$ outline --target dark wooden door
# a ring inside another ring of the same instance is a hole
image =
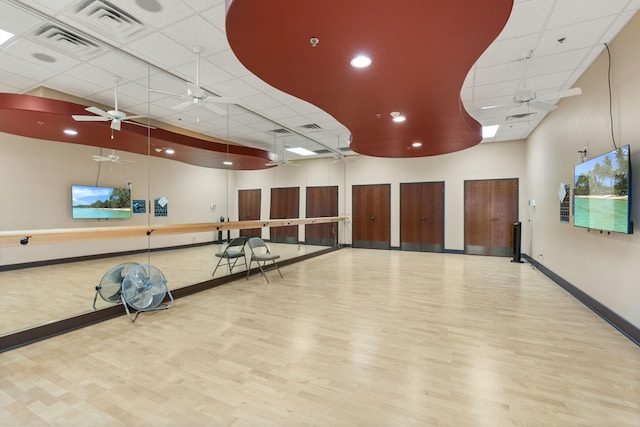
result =
[[[400,183],[400,245],[402,250],[440,252],[444,251],[444,182],[429,182],[425,183]]]
[[[493,180],[465,181],[465,253],[471,254],[501,256],[511,256],[513,251],[513,225],[518,219],[518,179],[501,179]]]
[[[286,219],[290,218],[295,219],[299,218],[299,187],[292,187],[288,188],[271,188],[270,219]],[[290,225],[292,226],[270,227],[270,241],[278,243],[298,243],[298,225]]]
[[[352,209],[353,213],[352,224],[352,246],[361,248],[390,249],[390,184],[380,184],[378,185],[354,185],[352,188]]]
[[[306,218],[332,217],[338,215],[338,186],[324,186],[322,187],[307,187],[306,192]],[[305,243],[311,245],[334,246],[337,244],[337,223],[325,223],[321,224],[311,224],[305,225]]]
[[[238,209],[239,221],[260,220],[261,210],[261,189],[252,189],[250,190],[238,190]],[[239,229],[240,236],[255,237],[261,237],[261,228],[252,228],[248,229]]]

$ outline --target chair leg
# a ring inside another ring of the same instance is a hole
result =
[[[266,275],[264,271],[263,266],[260,265],[259,260],[258,263],[257,263],[260,269],[262,275],[266,280],[268,284],[270,283],[267,276]],[[265,260],[264,265],[266,265],[266,261]]]
[[[246,280],[248,280],[250,274],[251,268],[251,264],[253,260],[254,259],[250,259],[250,262],[248,267],[247,270]],[[246,265],[246,261],[245,259],[245,263]]]
[[[216,271],[217,271],[217,269],[221,262],[223,258],[221,257],[218,262],[212,274],[212,278],[214,276]]]

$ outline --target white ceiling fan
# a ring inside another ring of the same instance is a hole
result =
[[[280,160],[272,161],[264,164],[267,166],[291,166],[300,167],[301,165],[286,159],[286,148],[287,146],[283,144],[282,153],[282,157]],[[277,139],[275,131],[274,134],[274,153],[277,153]]]
[[[538,96],[534,90],[528,89],[526,80],[527,76],[527,64],[533,53],[532,49],[522,53],[517,61],[523,62],[523,73],[522,88],[517,90],[513,97],[512,104],[508,105],[493,105],[481,107],[480,110],[485,110],[499,108],[506,108],[513,107],[508,113],[509,115],[529,112],[530,109],[543,112],[550,112],[556,108],[555,104],[544,102],[572,96],[580,95],[583,91],[578,87],[554,93]]]
[[[115,149],[113,149],[111,154],[105,156],[101,155],[93,155],[92,158],[94,161],[101,162],[107,162],[105,161],[112,162],[121,164],[124,163],[135,163],[135,161],[122,159],[117,153],[116,155]]]
[[[188,99],[170,108],[173,110],[181,110],[193,105],[202,105],[211,111],[221,115],[226,115],[227,111],[214,104],[235,104],[239,103],[239,99],[234,97],[226,97],[213,95],[201,88],[199,79],[200,55],[204,49],[199,46],[194,46],[193,49],[196,54],[196,83],[186,82],[187,88],[186,94],[180,94],[161,91],[159,90],[149,89],[150,92],[158,93]]]
[[[118,92],[117,87],[120,78],[116,76],[113,77],[114,87],[114,110],[105,111],[100,108],[93,106],[84,109],[96,115],[87,116],[89,115],[72,115],[73,119],[77,121],[111,121],[111,129],[120,131],[121,125],[124,122],[141,126],[147,126],[143,124],[131,121],[130,119],[145,117],[141,115],[128,116],[123,112],[118,110]]]

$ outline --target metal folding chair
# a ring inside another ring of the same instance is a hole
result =
[[[248,245],[251,251],[251,256],[248,270],[247,271],[247,281],[250,274],[252,261],[255,261],[260,269],[262,276],[264,276],[268,283],[270,282],[264,272],[274,268],[278,270],[281,278],[283,277],[276,260],[280,258],[280,255],[271,253],[265,242],[260,237],[251,237],[248,241]],[[266,270],[264,268],[270,260],[272,266]],[[259,263],[262,262],[262,265]]]
[[[244,248],[247,241],[247,237],[238,237],[231,240],[223,251],[215,254],[216,257],[220,258],[212,274],[213,277],[217,269],[225,259],[229,270],[229,274],[231,274],[233,269],[240,258],[244,263],[246,269],[247,266]]]

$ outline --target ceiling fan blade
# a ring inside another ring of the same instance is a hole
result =
[[[204,106],[209,110],[220,115],[224,115],[223,116],[227,115],[227,111],[214,105],[208,103],[208,99],[207,97],[207,101],[204,102]]]
[[[549,112],[555,109],[556,107],[557,106],[551,104],[540,102],[534,101],[536,102],[530,102],[529,104],[532,108],[536,110],[545,112]]]
[[[581,88],[577,87],[578,88],[574,88],[546,95],[540,96],[536,100],[542,101],[555,99],[568,97],[580,95],[582,94],[582,92]]]
[[[121,120],[117,119],[113,119],[111,122],[111,129],[119,131],[120,129],[121,131]]]
[[[188,96],[181,94],[168,92],[157,90],[152,89],[148,89],[148,92],[150,92],[162,94],[171,96],[180,97],[184,98]]]
[[[97,107],[92,106],[85,109],[85,110],[100,116],[104,117],[108,119],[111,119],[112,117],[109,113]]]
[[[72,118],[77,121],[106,121],[110,120],[110,118],[102,116],[94,116],[76,115],[72,115]]]
[[[170,108],[173,110],[180,110],[184,109],[193,104],[193,100],[188,100],[190,101],[185,101]]]

